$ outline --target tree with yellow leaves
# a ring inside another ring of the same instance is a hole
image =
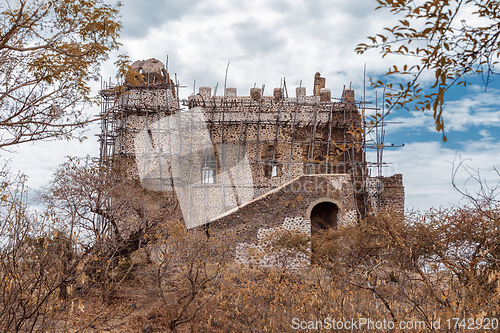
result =
[[[69,138],[74,136],[74,130],[80,128],[90,121],[83,111],[85,107],[98,101],[90,97],[89,80],[98,80],[98,72],[100,64],[107,59],[110,51],[119,48],[118,38],[121,24],[118,19],[120,3],[111,5],[99,0],[24,0],[12,1],[8,0],[0,5],[0,148],[27,142],[64,137]]]
[[[500,38],[500,3],[495,0],[445,0],[441,1],[431,0],[424,1],[416,0],[377,0],[378,9],[386,9],[400,19],[392,28],[386,27],[383,32],[369,38],[370,42],[359,44],[355,51],[360,54],[372,49],[379,49],[383,57],[390,55],[403,55],[408,59],[403,66],[392,66],[386,74],[393,77],[400,76],[404,78],[403,82],[396,84],[379,80],[373,83],[375,87],[384,87],[386,92],[385,103],[389,111],[394,108],[406,108],[413,104],[417,110],[433,112],[437,131],[443,133],[443,140],[447,141],[444,132],[443,109],[446,93],[454,86],[467,85],[471,76],[481,74],[486,85],[490,82],[491,76],[497,74],[494,69],[498,65]],[[430,75],[432,79],[431,88],[424,88],[425,81]]]

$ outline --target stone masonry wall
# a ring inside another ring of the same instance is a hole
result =
[[[307,96],[305,87],[296,88],[296,98],[283,97],[283,89],[275,88],[273,96],[262,96],[260,88],[251,88],[249,96],[238,96],[235,88],[228,88],[225,96],[212,96],[209,87],[201,87],[198,94],[190,97],[187,103],[191,109],[201,107],[206,116],[213,143],[231,143],[244,146],[244,151],[250,163],[256,188],[256,195],[262,194],[285,183],[301,174],[350,173],[353,165],[363,160],[361,145],[355,145],[360,138],[352,134],[355,130],[361,128],[361,117],[354,104],[353,91],[345,95],[350,97],[339,102],[332,102],[329,89],[322,88],[320,96]],[[275,165],[274,173],[271,177],[269,170]],[[361,168],[355,168],[356,172],[360,172]]]
[[[280,257],[278,253],[271,254],[266,251],[266,247],[272,237],[286,230],[290,230],[311,234],[311,216],[313,208],[319,204],[327,202],[334,204],[338,207],[338,226],[356,223],[357,214],[351,175],[303,175],[242,206],[236,208],[209,222],[209,233],[216,235],[218,230],[228,230],[238,236],[238,243],[235,250],[235,259],[242,263],[253,263],[265,265],[275,265]],[[308,259],[296,254],[281,257],[292,260],[291,266],[299,265]]]
[[[369,179],[369,203],[371,211],[376,213],[379,212],[385,212],[394,214],[399,218],[404,218],[404,211],[405,207],[404,192],[403,179],[401,174],[396,174],[389,177],[374,177]]]
[[[209,222],[210,232],[215,232],[220,229],[231,230],[240,237],[243,242],[255,242],[257,238],[258,229],[280,226],[286,218],[302,217],[309,220],[312,207],[321,202],[331,202],[337,205],[339,209],[338,225],[355,223],[357,215],[351,176],[343,174],[337,175],[303,175],[260,197],[232,210]]]

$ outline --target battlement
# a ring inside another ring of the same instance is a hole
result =
[[[332,100],[330,89],[322,88],[318,90],[319,95],[306,96],[306,87],[297,87],[295,97],[286,97],[284,88],[274,88],[272,96],[263,96],[261,88],[250,88],[249,95],[237,96],[237,88],[227,88],[224,96],[212,96],[210,87],[200,87],[198,94],[190,96],[186,105],[192,110],[198,107],[205,113],[206,118],[215,124],[222,123],[240,125],[242,121],[246,124],[256,123],[254,124],[287,126],[288,123],[297,126],[309,126],[314,123],[316,127],[327,126],[333,122],[336,128],[361,128],[361,116],[358,112],[354,98],[354,90],[346,90],[341,99]]]
[[[342,98],[336,101],[332,101],[331,90],[327,88],[323,88],[319,89],[318,95],[313,95],[307,96],[305,87],[297,87],[295,90],[295,97],[286,97],[284,88],[274,88],[272,96],[266,96],[262,94],[262,88],[250,88],[249,95],[244,95],[238,96],[237,92],[237,88],[226,88],[225,94],[216,96],[211,94],[211,87],[200,87],[198,93],[189,97],[188,102],[190,106],[206,106],[225,103],[239,103],[247,105],[273,105],[277,104],[288,105],[300,103],[304,105],[333,104],[336,108],[340,108],[355,104],[354,90],[345,90]]]

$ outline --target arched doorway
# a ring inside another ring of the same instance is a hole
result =
[[[311,226],[311,232],[314,234],[326,229],[331,228],[336,228],[338,224],[338,213],[339,209],[337,205],[331,202],[325,201],[317,204],[313,207],[310,214]]]

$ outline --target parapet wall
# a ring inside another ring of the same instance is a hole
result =
[[[279,226],[287,218],[293,218],[300,217],[310,221],[311,207],[321,202],[326,201],[336,204],[339,209],[338,226],[355,223],[357,217],[355,201],[351,175],[342,174],[336,175],[303,175],[265,194],[210,221],[210,230],[229,229],[239,235],[242,241],[255,242],[258,229]]]
[[[292,122],[296,124],[309,124],[314,123],[319,124],[333,121],[339,126],[360,126],[360,116],[352,117],[344,112],[357,111],[354,101],[354,91],[350,90],[346,91],[344,96],[349,96],[338,102],[332,102],[330,90],[323,87],[320,96],[306,96],[306,87],[297,87],[296,92],[296,97],[284,97],[282,88],[274,88],[274,96],[262,96],[260,88],[251,88],[249,96],[238,96],[235,88],[226,88],[226,96],[211,96],[211,87],[200,87],[198,94],[190,96],[187,104],[189,108],[202,107],[206,109],[208,119],[213,122],[250,121],[258,121],[264,123],[271,121]]]
[[[369,189],[368,194],[370,210],[373,212],[385,212],[393,214],[399,218],[403,218],[405,209],[404,188],[402,174],[396,174],[389,177],[375,177],[369,178]]]

